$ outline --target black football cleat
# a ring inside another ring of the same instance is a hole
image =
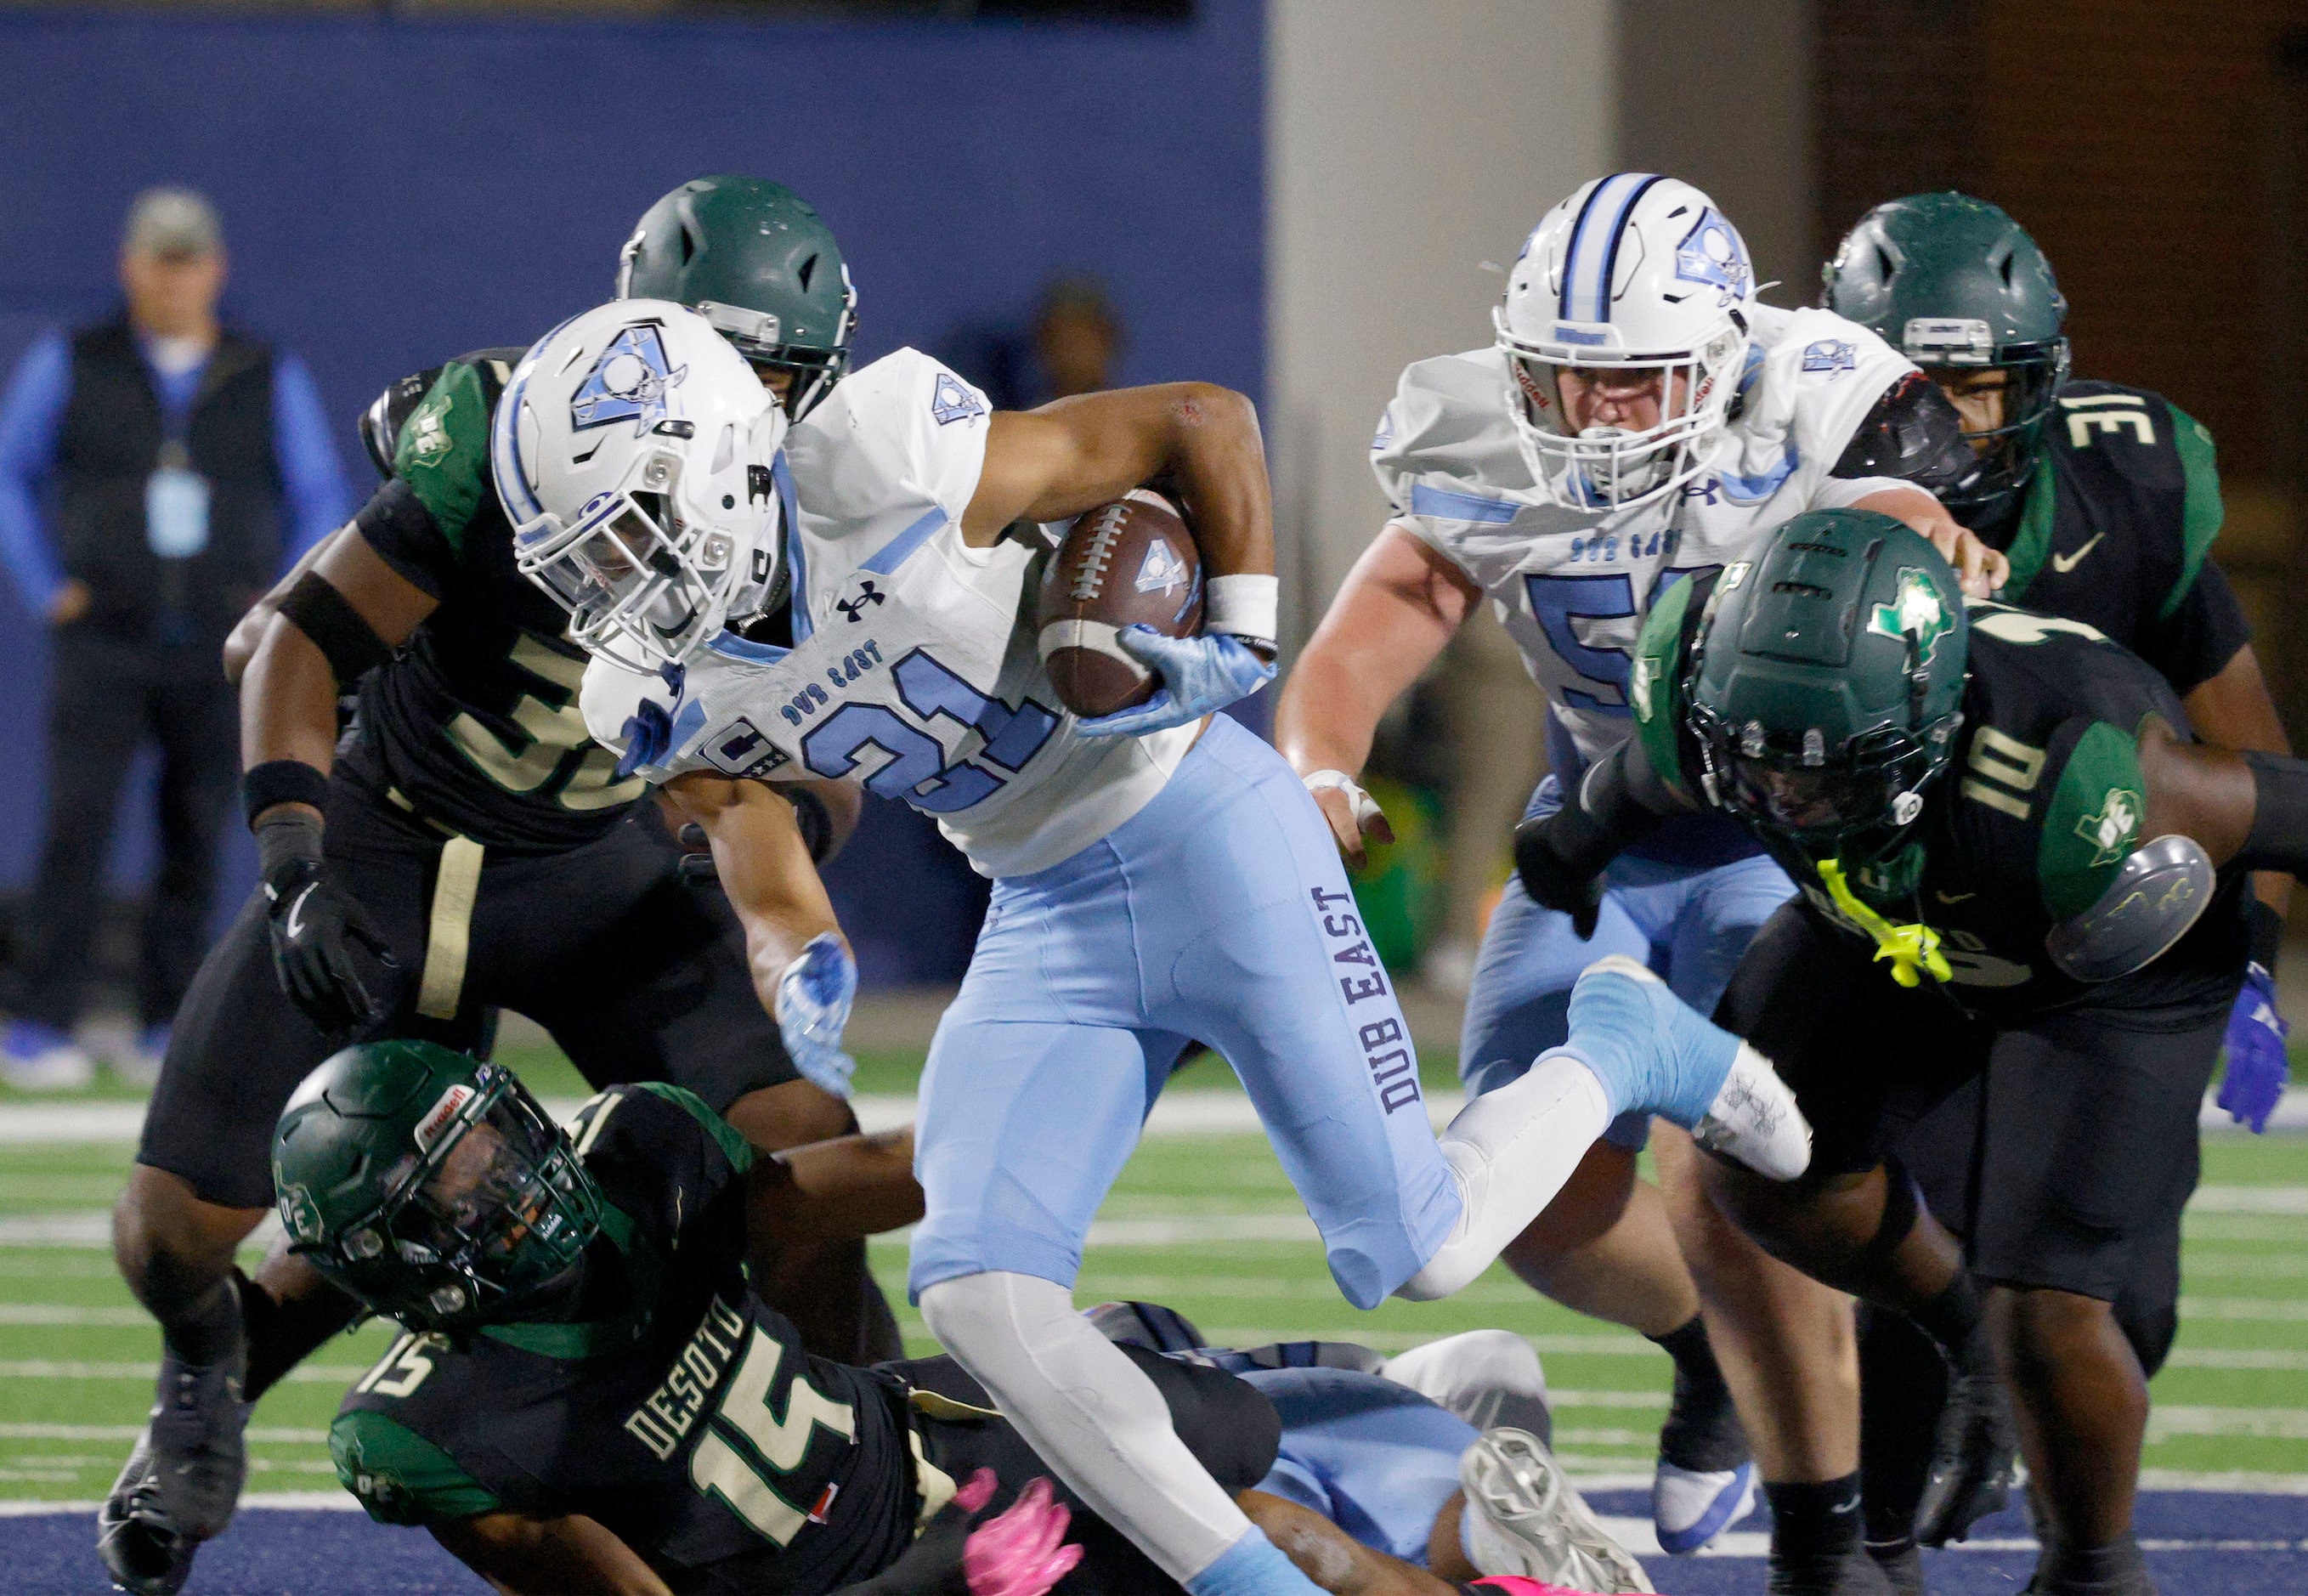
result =
[[[223,1531],[232,1515],[248,1469],[245,1433],[249,1406],[243,1399],[246,1354],[245,1339],[237,1338],[230,1352],[206,1365],[190,1365],[164,1348],[156,1401],[146,1432],[159,1505],[170,1525],[194,1540],[210,1540]]]
[[[198,1543],[175,1531],[159,1505],[157,1472],[152,1462],[149,1430],[139,1436],[131,1455],[98,1514],[98,1556],[116,1585],[135,1596],[176,1596],[187,1579]]]
[[[1983,1350],[1973,1367],[1953,1370],[1939,1421],[1932,1462],[1918,1505],[1914,1540],[1922,1546],[1933,1548],[1966,1539],[1973,1523],[2007,1506],[2016,1479],[2017,1438],[2007,1393]]]
[[[1899,1596],[1899,1590],[1881,1566],[1861,1548],[1853,1547],[1843,1552],[1812,1556],[1791,1556],[1774,1551],[1770,1560],[1767,1596]]]

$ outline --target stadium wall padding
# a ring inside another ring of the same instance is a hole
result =
[[[13,219],[0,262],[0,361],[10,363],[41,327],[100,315],[112,301],[118,226],[132,194],[153,182],[188,182],[215,198],[228,230],[233,317],[295,348],[312,366],[362,492],[368,482],[350,427],[357,410],[391,379],[472,347],[529,341],[563,316],[607,297],[618,246],[645,204],[685,177],[731,168],[781,178],[816,203],[842,240],[861,293],[861,352],[946,346],[962,328],[1022,321],[1039,287],[1055,272],[1087,271],[1106,279],[1127,328],[1124,381],[1200,376],[1261,393],[1263,374],[1262,0],[1203,0],[1193,25],[940,23],[493,22],[41,13],[0,15],[0,211]],[[40,833],[46,649],[12,590],[0,605],[0,733],[17,755],[0,772],[0,889],[29,880]],[[149,824],[125,826],[113,879],[133,886],[149,868]],[[245,840],[236,837],[226,899],[248,880]]]

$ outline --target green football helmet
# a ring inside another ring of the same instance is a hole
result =
[[[1753,556],[1726,568],[1702,617],[1685,684],[1688,720],[1701,749],[1703,783],[1711,800],[1816,857],[1842,852],[1857,860],[1881,852],[1922,814],[1924,789],[1946,765],[1953,749],[1966,676],[1968,620],[1957,576],[1929,540],[1894,519],[1873,512],[1838,509],[1802,514],[1772,531]]]
[[[616,297],[667,299],[698,310],[759,369],[790,373],[793,381],[784,402],[796,421],[820,401],[848,369],[857,298],[839,245],[815,211],[781,184],[739,176],[719,175],[691,180],[664,196],[644,212],[621,254]]]
[[[1985,468],[1950,506],[1968,519],[1992,519],[2011,504],[2033,476],[2043,430],[2070,371],[2070,346],[2063,330],[2067,306],[2046,259],[2028,232],[1998,206],[1953,191],[1908,196],[1877,206],[1851,229],[1823,271],[1822,306],[1873,331],[1927,371],[1997,369],[2007,373],[2002,426],[1970,436],[1982,449]]]
[[[567,1140],[510,1071],[426,1041],[400,1040],[357,1045],[334,1054],[305,1079],[283,1111],[273,1140],[272,1168],[278,1206],[293,1252],[374,1312],[413,1326],[455,1333],[508,1318],[574,1276],[587,1247],[600,1230],[603,1199]]]

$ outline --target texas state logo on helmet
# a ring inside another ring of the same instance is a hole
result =
[[[1546,215],[1529,237],[1494,317],[1496,340],[1508,366],[1507,403],[1520,444],[1538,490],[1553,503],[1580,508],[1627,507],[1663,496],[1700,474],[1714,453],[1744,371],[1754,284],[1750,256],[1737,231],[1702,191],[1678,180],[1651,174],[1622,173],[1589,181]],[[1581,418],[1584,394],[1610,393],[1615,424]]]
[[[669,302],[632,298],[599,307],[565,322],[530,349],[510,377],[492,424],[491,473],[513,527],[517,567],[570,613],[572,639],[629,668],[648,672],[688,659],[735,617],[765,605],[775,588],[788,487],[781,483],[786,415],[746,362],[703,315]]]

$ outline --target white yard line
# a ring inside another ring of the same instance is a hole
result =
[[[0,1143],[121,1143],[137,1140],[146,1105],[137,1101],[76,1102],[13,1103],[0,1108]],[[1179,1091],[1159,1100],[1147,1120],[1144,1134],[1156,1138],[1252,1134],[1261,1128],[1249,1100],[1236,1091]],[[862,1094],[852,1100],[862,1127],[869,1132],[895,1128],[913,1121],[917,1100],[908,1094]],[[2308,1088],[2291,1088],[2269,1122],[2271,1131],[2308,1131]],[[2308,1187],[2221,1187],[2215,1191],[2267,1193],[2291,1191],[2295,1206],[2247,1205],[2209,1212],[2308,1212]],[[1465,1103],[1461,1093],[1446,1091],[1428,1095],[1429,1117],[1438,1124],[1446,1122]],[[2238,1129],[2208,1096],[2199,1122],[2206,1131]],[[561,1119],[573,1114],[582,1100],[555,1098],[544,1105]]]

